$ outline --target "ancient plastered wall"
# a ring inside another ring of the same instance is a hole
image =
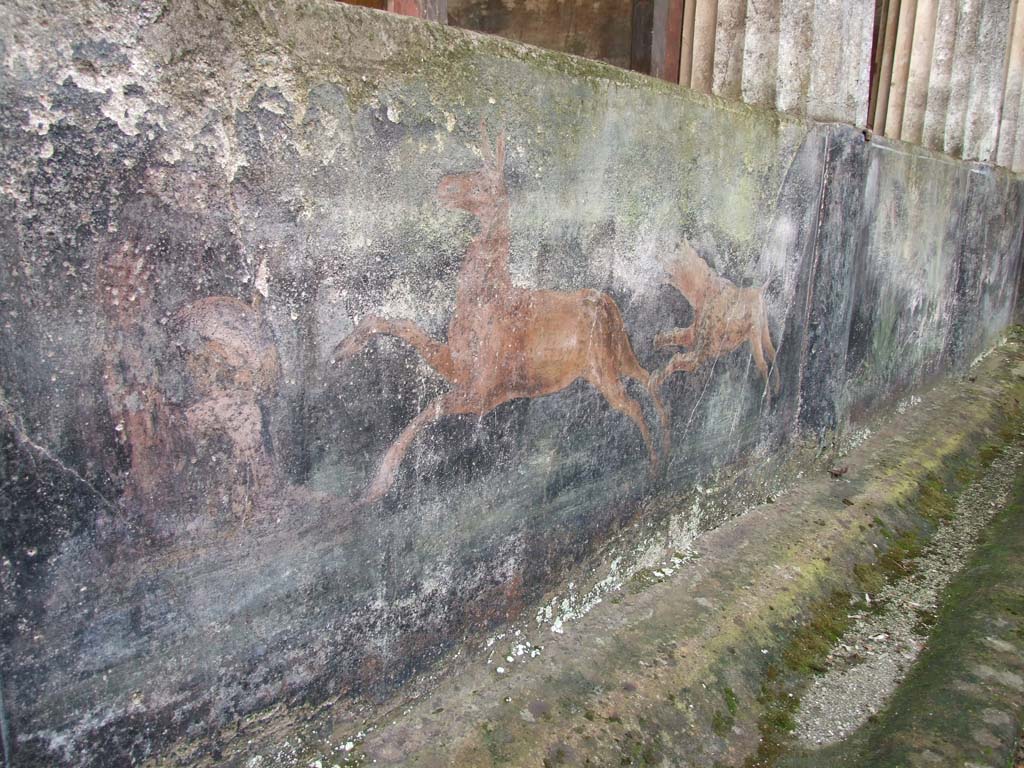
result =
[[[138,759],[276,702],[371,699],[401,685],[464,641],[522,614],[632,523],[658,524],[678,547],[722,518],[702,495],[729,473],[764,479],[802,440],[818,441],[880,413],[935,376],[960,369],[995,342],[1015,306],[1021,259],[1022,189],[1016,177],[891,143],[871,143],[849,127],[813,124],[714,100],[600,65],[330,2],[146,2],[121,5],[9,3],[0,8],[3,54],[0,72],[0,410],[4,458],[0,478],[0,657],[9,751],[16,765],[110,765]]]

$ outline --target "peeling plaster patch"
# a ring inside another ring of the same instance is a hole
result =
[[[911,396],[903,399],[897,403],[896,408],[897,413],[901,415],[920,404],[921,398],[915,394]]]
[[[129,136],[135,136],[139,134],[138,122],[149,112],[150,104],[144,98],[127,95],[138,91],[140,78],[129,67],[129,71],[122,73],[103,74],[97,71],[85,72],[75,68],[67,68],[61,73],[60,80],[69,79],[78,87],[87,91],[108,96],[107,101],[101,108],[102,114],[116,124],[123,133]]]
[[[215,155],[217,161],[223,170],[227,182],[233,182],[240,168],[249,166],[248,160],[244,152],[239,145],[235,133],[233,121],[217,121],[211,127],[211,140],[206,143],[218,150]]]
[[[619,572],[620,559],[616,559],[610,565],[608,575],[583,594],[578,593],[575,582],[570,582],[565,596],[557,596],[548,604],[539,609],[535,618],[536,623],[540,626],[548,624],[552,633],[559,634],[564,633],[564,624],[577,620],[585,615],[602,602],[603,597],[609,592],[620,589],[623,583],[622,576]]]
[[[265,299],[269,297],[269,274],[265,257],[261,261],[257,270],[253,286],[257,293]]]
[[[570,582],[565,593],[554,597],[539,608],[535,616],[535,624],[540,627],[547,626],[553,634],[564,634],[566,625],[581,619],[602,602],[605,596],[622,588],[626,581],[646,571],[650,571],[655,580],[659,581],[676,575],[684,565],[695,560],[696,556],[692,551],[682,554],[676,553],[666,559],[664,543],[660,542],[651,546],[644,555],[632,558],[632,565],[625,566],[623,557],[617,557],[611,562],[607,575],[584,593],[580,593],[575,582]],[[647,560],[655,550],[661,555],[657,559]]]
[[[51,110],[48,103],[43,103],[44,107],[42,111],[29,110],[28,115],[28,120],[24,130],[43,136],[48,134],[52,126],[64,118],[64,113],[58,110]],[[46,101],[41,97],[41,103]]]
[[[666,201],[654,209],[637,234],[636,242],[632,246],[633,258],[622,258],[618,248],[596,255],[595,272],[610,272],[613,277],[613,283],[641,297],[650,295],[661,289],[661,280],[651,280],[652,275],[661,276],[665,274],[661,261],[675,246],[666,235],[675,229],[671,222],[675,214],[673,204]]]
[[[71,727],[60,730],[56,729],[45,729],[19,734],[17,741],[27,743],[38,740],[47,744],[50,752],[55,755],[61,755],[69,765],[75,755],[76,744],[87,734],[100,732],[107,724],[116,722],[127,716],[144,712],[147,707],[141,696],[135,695],[128,701],[127,706],[111,707],[90,711]]]
[[[288,110],[276,99],[266,99],[260,102],[259,107],[264,110],[268,111],[279,116],[285,116],[288,114]]]
[[[415,292],[407,281],[403,280],[395,283],[391,288],[385,300],[378,309],[378,313],[383,316],[393,318],[416,319],[418,306],[415,296]]]
[[[790,216],[780,215],[774,224],[768,243],[761,253],[760,273],[765,280],[781,279],[781,294],[786,297],[792,296],[796,286],[797,275],[792,264],[792,256],[796,250],[799,228]]]
[[[842,447],[842,453],[845,453],[856,448],[869,438],[873,433],[870,428],[865,427],[855,430],[847,436]]]
[[[971,362],[969,367],[972,368],[976,367],[997,349],[997,346],[991,346],[983,352],[975,357]]]

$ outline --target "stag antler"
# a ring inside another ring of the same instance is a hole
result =
[[[506,141],[504,129],[499,131],[493,149],[490,142],[485,120],[481,119],[480,126],[481,142],[480,146],[485,165],[489,167],[499,178],[504,175],[505,152]]]

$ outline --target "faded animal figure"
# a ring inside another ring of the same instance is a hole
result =
[[[692,372],[707,361],[729,353],[748,341],[756,365],[766,383],[765,395],[769,404],[773,391],[777,395],[780,385],[778,372],[774,365],[776,351],[773,345],[763,297],[764,286],[757,288],[740,288],[712,270],[687,241],[683,240],[673,257],[663,262],[668,275],[665,282],[674,287],[684,296],[693,308],[694,318],[691,326],[658,333],[654,342],[656,348],[683,347],[688,351],[675,353],[666,366],[656,375],[659,388],[669,376],[678,371]]]
[[[510,234],[508,193],[504,181],[505,138],[500,134],[493,149],[481,122],[481,148],[485,163],[479,170],[445,175],[437,188],[437,198],[446,206],[472,213],[480,223],[459,272],[454,313],[448,325],[447,343],[437,342],[412,322],[368,316],[337,346],[334,357],[344,359],[359,353],[374,334],[388,334],[402,339],[413,346],[430,366],[452,385],[450,390],[433,401],[401,431],[385,454],[361,501],[368,503],[382,498],[393,484],[404,455],[421,429],[447,415],[465,414],[484,415],[501,404],[517,398],[534,398],[558,392],[582,377],[598,389],[611,406],[631,419],[639,430],[649,453],[652,471],[658,467],[659,457],[639,403],[628,394],[622,378],[632,378],[646,387],[657,412],[662,428],[663,450],[668,447],[668,417],[650,373],[641,366],[632,349],[618,306],[611,297],[594,289],[571,292],[523,289],[513,285],[509,271]]]
[[[274,467],[265,447],[260,400],[276,393],[281,371],[276,344],[262,321],[258,308],[231,297],[215,296],[198,300],[180,310],[177,316],[188,369],[197,391],[199,400],[186,409],[185,415],[193,437],[197,439],[224,437],[229,442],[231,454],[226,478],[232,510],[237,517],[245,519],[271,489],[275,479]]]
[[[183,464],[180,436],[182,426],[180,413],[167,399],[162,391],[158,366],[152,351],[158,344],[151,330],[155,325],[152,317],[150,268],[132,243],[127,242],[106,258],[99,271],[101,302],[107,323],[104,347],[103,384],[117,439],[127,454],[129,465],[124,495],[125,504],[141,516],[149,532],[160,532],[163,524],[160,513],[166,495]]]

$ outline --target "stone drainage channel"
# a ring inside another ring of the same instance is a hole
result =
[[[827,655],[823,668],[806,687],[794,718],[793,740],[778,758],[765,764],[804,766],[993,766],[1024,766],[1024,744],[1020,744],[1021,711],[1024,694],[1024,568],[1017,566],[1024,543],[1024,437],[1019,435],[957,499],[954,514],[940,526],[920,555],[903,563],[904,574],[885,583],[876,595],[862,594],[853,599],[860,610],[847,614],[850,624]],[[1003,594],[998,602],[978,599],[978,594],[993,587]],[[971,721],[972,727],[947,729],[948,720]],[[997,559],[1009,560],[1010,568],[999,574]],[[959,663],[950,665],[941,650],[951,651]],[[939,651],[928,655],[933,640]],[[900,707],[907,709],[898,725]],[[909,673],[912,686],[904,688]]]
[[[954,516],[945,524],[940,526],[923,552],[907,565],[908,575],[888,581],[875,596],[866,593],[856,596],[856,603],[869,609],[848,614],[851,624],[826,657],[826,671],[816,676],[800,702],[794,734],[803,747],[816,747],[837,742],[853,733],[886,705],[892,694],[924,649],[940,608],[940,601],[951,580],[965,565],[977,545],[980,534],[998,512],[1006,509],[1012,498],[1014,480],[1024,469],[1024,444],[1018,441],[1011,445],[958,498]]]

